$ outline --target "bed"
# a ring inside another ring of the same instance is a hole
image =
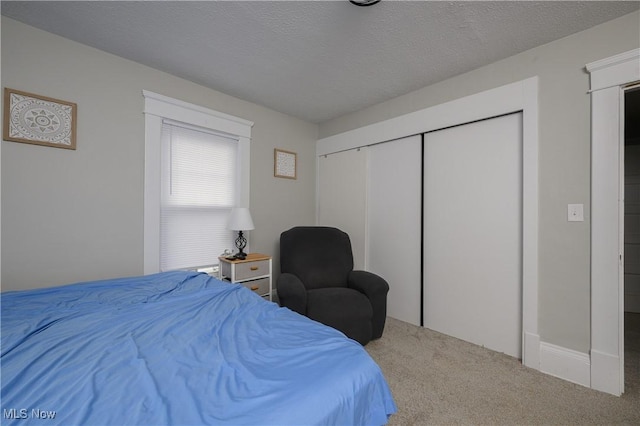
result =
[[[265,300],[242,286],[223,282],[203,273],[168,272],[160,274],[1,294],[1,403],[3,424],[126,425],[190,425],[213,424],[253,425],[382,425],[397,409],[381,370],[360,345],[339,332]]]

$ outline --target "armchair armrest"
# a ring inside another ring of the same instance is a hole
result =
[[[382,277],[367,271],[355,270],[350,272],[348,279],[348,286],[357,290],[367,295],[370,299],[378,295],[382,295],[386,296],[389,290],[389,285]]]
[[[277,280],[276,286],[279,300],[281,306],[286,307],[302,315],[306,315],[307,297],[307,291],[303,284],[297,276],[289,273],[282,273]]]
[[[348,286],[365,294],[369,299],[373,309],[372,328],[372,339],[381,338],[384,328],[386,317],[387,295],[389,289],[389,285],[383,278],[375,274],[365,271],[351,271],[348,277]]]

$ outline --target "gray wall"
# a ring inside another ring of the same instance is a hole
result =
[[[584,68],[587,63],[640,47],[640,14],[636,12],[579,33],[508,58],[352,114],[320,124],[319,138],[326,137],[534,76],[539,76],[539,215],[539,331],[543,341],[587,353],[590,348],[590,115],[589,77]],[[568,203],[585,203],[585,222],[567,222],[567,207]]]
[[[2,291],[57,285],[72,282],[143,274],[143,196],[144,142],[143,89],[148,90],[254,121],[251,146],[251,209],[256,229],[249,234],[251,250],[275,255],[274,265],[278,271],[277,244],[280,232],[292,226],[315,223],[315,142],[317,138],[317,126],[257,105],[237,99],[179,78],[42,31],[2,16],[2,86],[78,103],[78,135],[76,151],[3,141],[1,161],[2,185]],[[273,151],[275,147],[298,152],[298,180],[273,178]]]

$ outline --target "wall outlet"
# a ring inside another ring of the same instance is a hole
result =
[[[580,222],[584,221],[584,205],[582,204],[568,204],[568,221],[580,221]]]

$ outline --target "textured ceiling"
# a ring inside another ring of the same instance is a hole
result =
[[[371,7],[358,7],[346,1],[153,1],[124,2],[102,1],[67,2],[35,1],[17,2],[2,0],[2,14],[30,25],[187,79],[230,95],[317,123],[355,111],[496,61],[637,10],[640,2],[586,1],[555,2],[511,1],[484,2],[428,1],[383,1]]]

